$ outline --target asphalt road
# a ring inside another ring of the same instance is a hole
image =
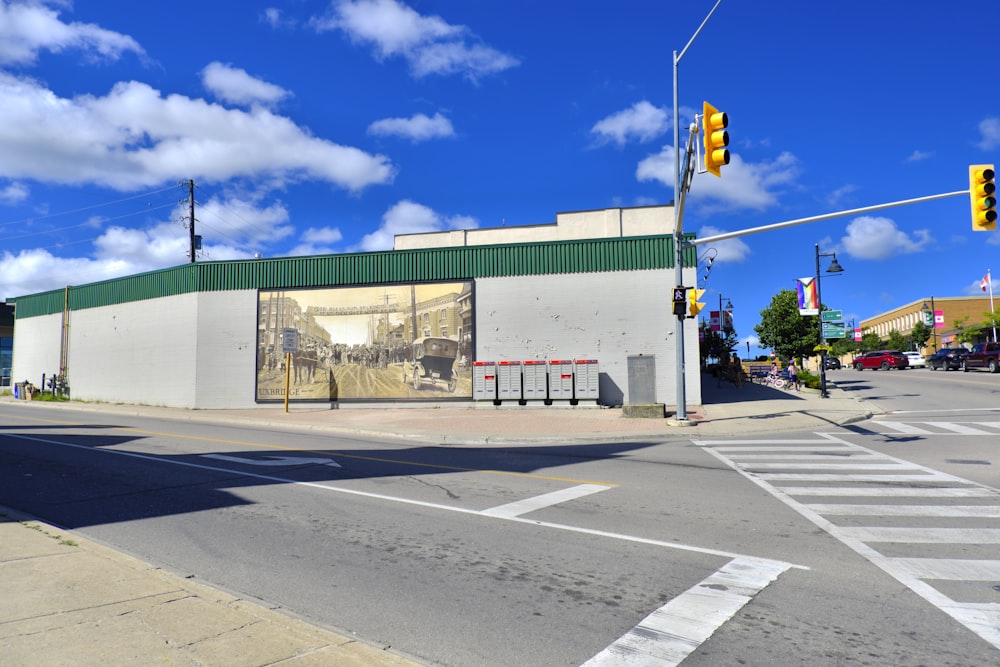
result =
[[[264,602],[319,625],[366,637],[434,665],[580,665],[607,648],[660,608],[680,609],[709,638],[695,646],[684,665],[813,665],[817,664],[936,665],[997,664],[1000,652],[1000,573],[995,562],[1000,524],[996,445],[1000,443],[1000,417],[993,407],[1000,376],[914,371],[884,373],[832,371],[831,379],[875,402],[886,413],[867,423],[828,432],[696,441],[689,439],[563,446],[443,447],[73,412],[60,419],[8,404],[0,407],[0,502],[193,578]],[[745,577],[745,595],[729,618],[716,619],[692,600],[691,591],[717,591],[729,605],[734,564]],[[939,496],[851,496],[845,489],[891,489],[894,495],[932,487]],[[989,619],[978,627],[968,617],[976,612]],[[912,512],[912,503],[940,509]],[[919,567],[942,579],[920,578]]]

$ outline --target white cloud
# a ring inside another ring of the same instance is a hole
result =
[[[310,227],[301,236],[301,242],[287,253],[288,256],[300,256],[330,254],[335,254],[337,250],[334,245],[342,240],[343,236],[339,228],[328,227],[314,228]]]
[[[976,146],[983,150],[992,150],[1000,145],[1000,118],[994,117],[988,117],[979,123],[980,139]]]
[[[29,194],[29,190],[27,186],[22,183],[17,182],[13,182],[4,187],[0,188],[0,203],[7,204],[16,204],[26,199]]]
[[[276,187],[296,180],[320,180],[354,191],[392,181],[396,172],[387,158],[315,137],[288,119],[256,106],[247,112],[179,95],[164,96],[146,84],[136,82],[118,83],[106,97],[87,95],[64,99],[35,82],[0,73],[0,98],[6,101],[0,108],[0,177],[36,179],[43,182],[78,185],[95,184],[122,190],[154,186],[171,181],[192,178],[199,181],[220,182],[235,178],[267,179]]]
[[[273,7],[269,7],[264,9],[260,16],[261,20],[272,28],[276,29],[289,27],[293,27],[296,22],[292,19],[286,16],[281,9]]]
[[[415,142],[424,141],[436,138],[451,137],[456,135],[451,121],[437,112],[433,117],[429,117],[424,114],[417,114],[409,118],[388,118],[373,122],[368,128],[367,133],[380,136],[398,136],[410,139]]]
[[[358,247],[351,250],[372,251],[393,249],[395,235],[421,233],[457,229],[472,229],[478,227],[478,220],[468,216],[459,216],[443,217],[432,209],[409,200],[402,200],[389,209],[383,216],[382,226],[374,232],[365,236]]]
[[[335,0],[329,15],[311,20],[312,25],[319,31],[343,30],[353,42],[373,45],[380,60],[397,56],[406,60],[415,76],[461,74],[473,80],[511,68],[519,64],[517,59],[482,44],[466,27],[450,25],[438,16],[424,16],[396,0]]]
[[[904,161],[909,163],[918,162],[928,159],[934,155],[934,153],[926,151],[914,150]]]
[[[643,100],[624,110],[615,113],[597,122],[591,129],[591,133],[597,135],[602,142],[611,141],[621,146],[631,140],[643,142],[652,140],[666,132],[670,128],[668,112],[663,109],[656,107],[647,101]]]
[[[92,24],[63,22],[59,17],[59,12],[45,6],[44,1],[24,2],[0,0],[0,64],[17,65],[29,65],[35,62],[40,51],[59,52],[67,50],[78,50],[90,56],[110,60],[116,59],[126,52],[144,55],[143,49],[129,36],[100,28]]]
[[[915,230],[911,236],[898,228],[893,220],[882,217],[862,216],[851,221],[846,228],[846,235],[841,240],[840,244],[848,254],[856,258],[876,260],[886,258],[898,254],[909,254],[923,251],[933,240],[928,230]]]
[[[716,249],[715,261],[720,262],[728,262],[739,263],[743,262],[752,251],[748,245],[739,238],[733,238],[711,243],[711,247]],[[705,238],[726,233],[728,230],[721,229],[708,225],[701,227],[698,233],[698,238]]]
[[[778,198],[784,187],[793,185],[799,173],[797,159],[786,151],[770,162],[746,163],[736,154],[731,154],[730,164],[723,167],[723,178],[718,178],[710,174],[696,174],[690,192],[690,201],[698,204],[703,211],[747,209],[762,210],[778,205]],[[673,187],[674,171],[674,154],[672,146],[665,146],[660,153],[651,155],[639,162],[635,177],[640,181],[658,181],[669,187]]]
[[[228,103],[241,105],[260,104],[271,106],[288,96],[289,92],[280,87],[253,77],[244,70],[217,62],[213,62],[204,68],[202,72],[203,85],[216,97]]]

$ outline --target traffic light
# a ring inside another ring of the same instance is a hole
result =
[[[680,286],[673,289],[673,315],[680,317],[684,317],[687,310],[687,287]]]
[[[970,184],[970,197],[972,209],[972,230],[977,231],[994,231],[996,227],[997,214],[996,207],[997,203],[996,196],[994,164],[987,165],[973,165],[969,166]]]
[[[691,288],[688,292],[688,301],[689,305],[688,312],[688,317],[693,318],[697,317],[700,311],[705,307],[705,303],[699,301],[699,299],[703,297],[705,289]]]
[[[729,135],[726,129],[728,125],[728,117],[726,113],[720,112],[707,101],[703,103],[702,130],[705,153],[705,166],[708,172],[720,177],[720,166],[730,164],[730,154],[727,148],[729,144]]]

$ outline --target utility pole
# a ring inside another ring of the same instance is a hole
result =
[[[195,263],[195,237],[195,209],[194,186],[193,179],[188,181],[189,193],[189,225],[190,247],[190,262]]]

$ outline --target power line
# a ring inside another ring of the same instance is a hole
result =
[[[13,240],[26,238],[48,234],[52,234],[82,227],[93,226],[91,222],[77,224],[61,227],[56,227],[51,229],[12,236],[8,235],[4,237],[7,240]],[[129,213],[100,220],[101,224],[145,213],[175,206],[174,202],[155,207],[150,207]]]
[[[22,224],[85,211],[146,197],[168,191],[179,187],[175,185],[157,190],[147,192],[124,198],[78,208],[74,209],[41,215],[5,222],[0,222],[0,229],[12,224]]]

